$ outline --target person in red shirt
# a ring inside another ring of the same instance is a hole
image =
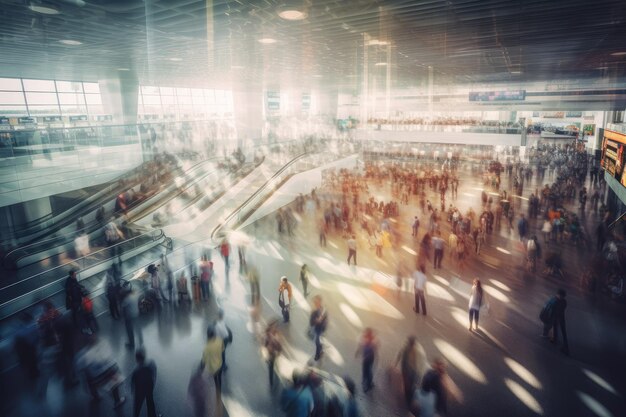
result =
[[[220,248],[220,252],[225,264],[225,278],[227,284],[229,281],[229,272],[230,266],[229,264],[230,246],[227,240],[225,239],[224,239],[221,244]]]

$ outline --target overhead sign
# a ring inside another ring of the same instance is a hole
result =
[[[69,116],[69,121],[72,122],[84,121],[88,121],[88,116],[86,115],[78,115],[74,116]]]
[[[308,93],[303,93],[302,96],[302,110],[304,111],[306,111],[310,110],[311,102],[311,95]]]
[[[10,125],[10,121],[9,118],[5,117],[0,117],[0,125]]]
[[[525,90],[515,90],[511,91],[500,91],[478,92],[469,92],[469,102],[483,102],[516,101],[521,101],[525,100]]]
[[[35,124],[36,124],[36,122],[35,118],[31,117],[21,117],[19,118],[18,119],[18,124],[22,125]]]
[[[44,116],[43,118],[43,122],[46,123],[51,123],[62,122],[62,120],[61,116]]]
[[[280,110],[280,92],[268,91],[266,94],[267,109],[271,111],[276,111]]]

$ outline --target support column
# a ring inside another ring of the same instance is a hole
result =
[[[103,105],[105,113],[112,115],[114,124],[137,124],[139,83],[136,74],[132,71],[116,71],[99,82]]]

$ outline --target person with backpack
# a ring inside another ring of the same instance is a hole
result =
[[[378,356],[379,344],[372,328],[366,328],[363,333],[359,345],[355,354],[355,357],[362,356],[362,386],[364,393],[374,387],[373,380],[374,366],[377,356]]]
[[[292,287],[288,280],[286,276],[281,276],[281,282],[278,289],[279,295],[279,304],[283,318],[285,323],[289,322],[290,318],[290,308],[292,296]]]
[[[328,325],[328,315],[326,310],[323,305],[321,296],[318,295],[313,298],[313,304],[314,308],[309,319],[310,330],[313,336],[316,348],[314,360],[318,361],[321,357],[323,353],[323,349],[321,341],[321,337],[326,330]]]
[[[543,328],[542,337],[548,338],[551,330],[552,330],[552,336],[550,339],[551,343],[557,343],[559,330],[562,333],[563,343],[561,350],[562,354],[569,355],[569,347],[566,329],[565,316],[565,311],[567,307],[566,292],[564,289],[559,289],[556,295],[549,299],[541,311],[539,316],[544,325]]]

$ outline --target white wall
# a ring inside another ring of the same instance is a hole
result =
[[[395,142],[413,142],[432,143],[455,144],[489,145],[512,146],[519,146],[521,143],[521,135],[517,134],[474,133],[454,132],[430,132],[408,131],[388,131],[366,130],[356,130],[356,138],[360,140],[373,140]]]

